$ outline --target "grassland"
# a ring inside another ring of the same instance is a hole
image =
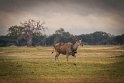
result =
[[[124,46],[101,46],[97,45],[99,46],[89,46],[79,47],[77,56],[76,60],[74,57],[70,56],[69,57],[69,62],[67,63],[64,55],[60,55],[59,59],[60,61],[56,63],[54,59],[54,55],[56,54],[51,54],[51,51],[54,49],[51,47],[33,47],[29,48],[25,47],[0,47],[0,83],[18,83],[16,82],[23,83],[61,83],[59,82],[64,83],[124,83]]]

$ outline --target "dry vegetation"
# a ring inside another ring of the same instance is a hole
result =
[[[66,59],[64,55],[60,55],[59,60],[60,58],[60,62],[56,63],[55,64],[54,58],[54,54],[51,54],[51,52],[53,48],[51,47],[34,47],[30,48],[24,47],[0,47],[0,83],[12,83],[17,82],[24,83],[29,82],[34,83],[44,83],[42,82],[49,83],[59,83],[57,82],[66,83],[70,83],[68,82],[75,83],[83,83],[81,82],[88,83],[124,83],[124,46],[86,46],[82,47],[79,47],[79,48],[76,60],[74,57],[70,56],[69,58],[69,62],[67,63],[66,64]]]

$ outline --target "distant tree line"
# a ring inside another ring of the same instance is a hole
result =
[[[123,45],[124,43],[124,34],[116,36],[114,36],[108,33],[100,31],[96,31],[96,32],[88,34],[85,34],[77,35],[79,39],[82,39],[83,43],[89,45]],[[55,33],[49,36],[45,35],[42,35],[34,36],[32,40],[33,44],[32,42],[32,46],[51,46],[56,43],[59,42],[69,42],[69,41],[73,43],[75,42],[73,38],[73,35],[68,32],[65,32],[65,31],[58,33],[60,34],[56,33],[59,30],[56,30]],[[9,36],[8,35],[4,36],[0,36],[0,46],[6,46],[17,45],[17,37],[13,36]],[[26,41],[28,41],[23,39],[22,38],[20,46],[24,46],[26,45]]]
[[[20,25],[19,26],[15,25],[16,26],[11,26],[8,30],[8,34],[4,36],[0,36],[0,46],[9,46],[13,45],[18,46],[27,46],[25,45],[30,46],[51,46],[58,42],[65,42],[63,43],[70,42],[75,43],[74,37],[73,36],[75,35],[68,33],[70,32],[66,32],[63,28],[61,28],[57,30],[56,30],[54,34],[48,36],[48,35],[43,34],[47,28],[43,26],[44,22],[40,24],[40,21],[31,20],[31,19],[27,21],[26,21]],[[78,35],[76,36],[83,41],[83,44],[90,45],[123,45],[124,43],[124,34],[115,36],[110,34],[111,33],[108,33],[100,31],[96,31],[96,32],[88,34],[84,34]]]

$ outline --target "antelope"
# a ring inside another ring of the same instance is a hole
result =
[[[67,61],[68,63],[68,59],[69,55],[71,55],[75,57],[77,56],[75,55],[77,52],[77,50],[80,45],[83,46],[82,41],[81,40],[77,40],[75,44],[74,45],[70,42],[66,43],[58,43],[54,45],[54,48],[52,52],[53,54],[55,48],[56,55],[55,56],[55,61],[58,60],[59,55],[61,54],[66,55]]]

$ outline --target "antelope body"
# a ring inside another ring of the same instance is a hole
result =
[[[71,42],[65,43],[58,43],[54,45],[54,48],[56,53],[55,58],[55,62],[57,58],[58,60],[58,56],[61,54],[66,55],[67,61],[68,63],[68,56],[71,55],[75,57],[77,57],[75,55],[77,52],[78,46],[81,45],[81,41],[75,41],[77,42],[73,45]],[[52,51],[52,53],[53,53],[53,52]]]

